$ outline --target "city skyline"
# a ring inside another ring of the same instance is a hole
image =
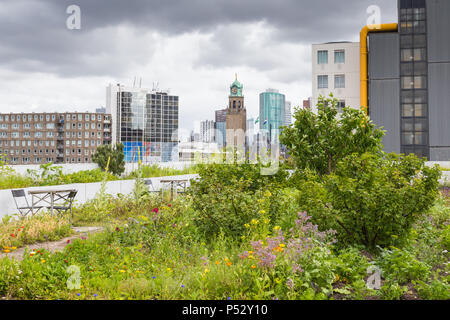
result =
[[[259,94],[268,88],[276,88],[284,93],[294,108],[311,95],[311,43],[341,40],[357,41],[360,29],[366,22],[368,5],[378,5],[381,10],[381,23],[397,19],[396,2],[387,0],[371,1],[348,1],[344,4],[322,0],[313,4],[296,1],[281,1],[276,4],[248,1],[244,3],[229,1],[216,1],[212,4],[180,1],[177,6],[136,1],[127,2],[126,7],[119,1],[78,1],[81,11],[81,30],[66,29],[66,9],[72,2],[3,1],[0,14],[3,33],[1,38],[4,49],[0,53],[0,79],[3,85],[0,89],[1,100],[0,111],[12,110],[16,112],[91,111],[105,105],[104,88],[111,83],[122,83],[131,87],[136,76],[142,78],[142,87],[152,87],[157,81],[161,90],[168,89],[180,98],[180,129],[192,130],[195,118],[214,119],[215,110],[225,107],[229,81],[236,72],[246,85],[245,97],[249,117],[255,117],[259,112]],[[334,25],[333,19],[340,22]]]

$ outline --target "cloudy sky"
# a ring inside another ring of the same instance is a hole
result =
[[[158,81],[160,89],[170,89],[171,94],[180,95],[180,127],[187,130],[194,128],[195,120],[214,119],[214,110],[224,107],[227,103],[229,88],[236,72],[243,85],[248,117],[257,116],[259,93],[268,88],[277,88],[295,106],[300,105],[302,100],[311,95],[311,44],[332,41],[359,41],[359,31],[368,19],[367,7],[377,4],[381,10],[381,22],[396,22],[396,0],[390,0],[131,0],[0,0],[0,112],[91,111],[105,104],[106,87],[109,83],[131,85],[135,76],[142,78],[142,86],[150,88]],[[81,8],[81,30],[70,30],[66,27],[67,7],[74,4]]]

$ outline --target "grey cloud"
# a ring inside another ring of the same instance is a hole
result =
[[[153,31],[168,36],[192,32],[213,33],[213,44],[197,63],[206,65],[229,66],[235,63],[248,63],[253,67],[262,70],[272,70],[276,64],[270,54],[254,55],[245,59],[236,55],[232,56],[233,51],[244,54],[250,52],[240,40],[243,36],[238,28],[228,35],[226,26],[254,23],[263,21],[274,30],[267,44],[275,46],[279,43],[308,43],[336,40],[347,40],[353,37],[364,23],[366,18],[365,9],[372,4],[379,5],[382,9],[383,17],[387,19],[395,17],[396,1],[388,0],[318,0],[314,1],[286,0],[267,1],[257,0],[108,0],[50,0],[46,1],[30,0],[2,0],[0,11],[0,65],[16,70],[46,72],[54,73],[60,76],[79,76],[86,75],[119,76],[126,72],[129,61],[137,64],[149,62],[154,51],[154,45],[147,34]],[[81,7],[82,17],[82,29],[75,31],[67,30],[65,25],[67,17],[66,7],[75,3]],[[116,34],[118,25],[131,32],[130,34]],[[228,59],[224,59],[224,49],[229,50]]]

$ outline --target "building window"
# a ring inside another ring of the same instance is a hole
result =
[[[426,49],[424,48],[409,48],[405,49],[401,49],[401,60],[402,62],[415,61],[426,61]]]
[[[319,75],[318,78],[318,88],[321,89],[328,88],[328,75]]]
[[[319,50],[317,54],[318,60],[318,64],[328,64],[328,51],[324,50]]]
[[[336,50],[334,53],[334,60],[336,64],[339,63],[345,63],[345,51],[343,50]]]
[[[423,89],[427,88],[426,79],[428,78],[425,76],[405,76],[401,78],[402,80],[402,89]]]
[[[335,75],[335,88],[345,88],[345,75]]]

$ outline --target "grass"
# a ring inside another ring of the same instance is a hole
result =
[[[73,232],[67,220],[65,219],[58,219],[45,214],[40,215],[24,219],[12,219],[9,217],[4,217],[0,225],[0,250],[2,249],[4,253],[9,253],[11,251],[24,246],[24,245],[48,241],[55,241],[65,237],[70,236]]]

